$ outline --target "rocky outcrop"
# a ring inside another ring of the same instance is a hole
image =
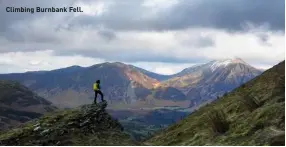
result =
[[[18,128],[5,132],[1,133],[0,137],[0,141],[1,145],[134,145],[135,143],[129,139],[128,135],[123,133],[123,128],[119,122],[111,117],[105,110],[107,104],[106,102],[102,102],[98,104],[85,105],[76,109],[72,109],[53,113],[46,115],[36,120],[29,122]]]

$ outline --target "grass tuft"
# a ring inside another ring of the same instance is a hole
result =
[[[247,109],[251,112],[260,107],[261,107],[262,103],[257,99],[255,97],[251,96],[247,95],[249,96],[242,96],[241,99],[242,104],[244,105],[246,109]]]
[[[228,131],[229,127],[229,123],[230,124],[228,120],[227,119],[226,114],[221,110],[215,110],[213,111],[208,113],[206,116],[208,124],[214,134],[223,134]]]

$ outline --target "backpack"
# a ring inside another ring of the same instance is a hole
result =
[[[94,83],[93,86],[93,90],[96,90],[94,91],[99,90],[99,86],[98,83]]]

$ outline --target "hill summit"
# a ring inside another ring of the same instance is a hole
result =
[[[102,103],[96,104],[85,105],[76,109],[66,110],[48,114],[36,120],[27,123],[23,125],[18,128],[0,134],[0,145],[23,145],[27,146],[34,145],[101,145],[135,145],[135,143],[129,139],[130,137],[126,134],[122,132],[123,128],[118,121],[113,119],[105,110],[107,103],[105,102],[100,102]]]

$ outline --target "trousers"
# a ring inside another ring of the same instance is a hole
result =
[[[104,97],[103,93],[99,90],[95,90],[94,93],[95,93],[94,102],[95,104],[97,100],[97,95],[99,94],[101,96],[101,100],[104,101]]]

